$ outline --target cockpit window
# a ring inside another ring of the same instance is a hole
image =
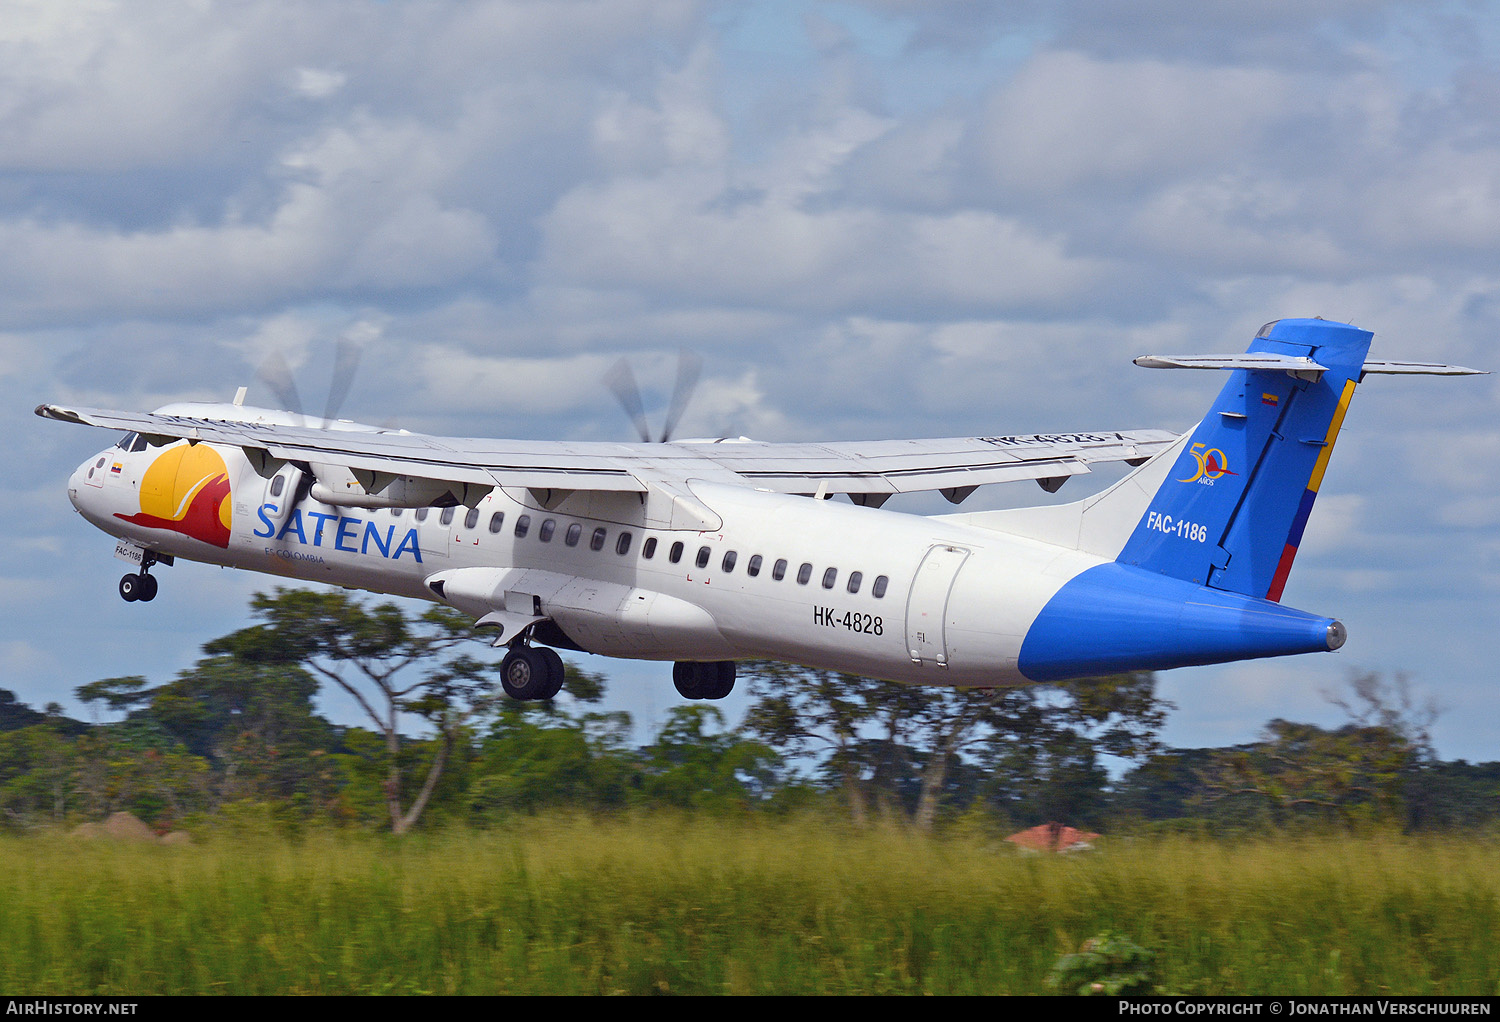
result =
[[[137,432],[132,431],[125,434],[115,446],[120,449],[133,453],[145,450],[148,445],[144,437]]]

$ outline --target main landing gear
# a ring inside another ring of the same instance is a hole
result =
[[[158,592],[158,580],[149,573],[149,568],[156,563],[156,558],[148,554],[143,557],[139,572],[127,574],[120,579],[118,588],[120,596],[127,602],[148,602],[154,599]]]
[[[676,662],[673,668],[674,685],[682,696],[689,699],[722,699],[733,690],[736,674],[735,663],[731,661],[713,662]]]
[[[565,675],[565,666],[559,654],[549,647],[524,645],[511,646],[501,664],[501,685],[507,695],[516,700],[551,700],[560,691]]]

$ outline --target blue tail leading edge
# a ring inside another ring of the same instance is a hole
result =
[[[1152,670],[1340,648],[1346,635],[1339,621],[1280,606],[1280,600],[1354,389],[1367,373],[1459,375],[1475,372],[1458,367],[1366,360],[1373,333],[1350,325],[1317,319],[1282,319],[1264,326],[1242,355],[1146,356],[1135,361],[1145,367],[1227,369],[1232,374],[1209,412],[1186,441],[1158,457],[1174,459],[1114,561],[1088,569],[1065,584],[1046,605],[1025,637],[1018,667],[1028,678],[1043,681],[1130,669]]]

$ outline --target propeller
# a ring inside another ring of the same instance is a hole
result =
[[[604,382],[614,394],[635,426],[643,442],[651,443],[651,436],[645,416],[640,391],[633,372],[626,358],[622,357],[605,373]]]
[[[615,395],[634,425],[643,442],[652,443],[652,437],[645,414],[640,390],[633,372],[626,358],[622,357],[605,374],[604,383]],[[702,358],[684,348],[679,353],[676,382],[659,442],[664,444],[669,441],[689,403],[701,373]]]
[[[701,357],[683,348],[679,354],[677,377],[672,398],[667,415],[660,442],[666,443],[675,431],[677,424],[688,405],[701,373],[702,363]]]
[[[317,428],[326,429],[336,419],[339,409],[349,393],[362,353],[361,345],[342,335],[337,341],[330,387],[322,418]],[[273,350],[262,363],[257,373],[258,378],[272,390],[282,408],[300,418],[305,426],[312,425],[304,409],[287,362],[279,350]]]

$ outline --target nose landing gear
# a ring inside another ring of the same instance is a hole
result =
[[[142,559],[139,572],[126,574],[120,579],[118,588],[121,597],[127,602],[148,602],[154,599],[158,592],[158,580],[149,573],[149,568],[158,560],[148,552]]]

